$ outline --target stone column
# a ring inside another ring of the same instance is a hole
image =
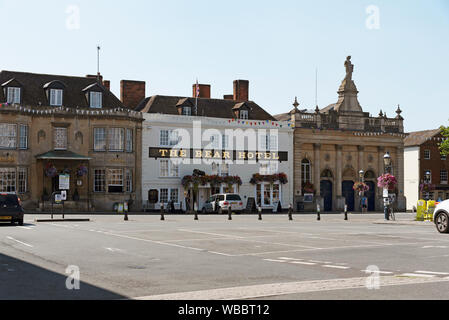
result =
[[[357,182],[361,180],[359,173],[362,169],[365,173],[366,169],[364,166],[364,146],[359,145],[358,148],[358,163],[357,178]],[[359,208],[360,212],[362,210],[361,203],[361,197],[359,194],[359,192],[355,192],[355,196],[356,202],[357,203],[359,204]]]
[[[321,196],[320,183],[321,173],[320,158],[321,144],[314,144],[314,174],[314,184],[316,191],[316,197],[315,208],[317,204],[319,204],[322,211],[323,211],[324,207],[324,201],[322,197]]]
[[[314,177],[313,179],[315,187],[317,192],[316,193],[317,196],[321,196],[320,191],[320,173],[321,175],[320,168],[320,156],[321,144],[314,144],[314,161],[313,166],[314,170]]]
[[[406,210],[406,199],[404,193],[404,180],[405,182],[404,175],[404,147],[400,146],[396,148],[396,160],[397,166],[396,164],[397,171],[395,175],[398,181],[398,196],[397,209],[400,211],[405,212]]]
[[[343,175],[342,169],[343,163],[342,154],[343,146],[339,145],[336,145],[336,171],[335,175],[336,175],[335,179],[337,195],[336,196],[337,201],[336,206],[336,210],[344,210],[345,200],[345,199],[342,195],[342,184],[343,180],[342,173]]]

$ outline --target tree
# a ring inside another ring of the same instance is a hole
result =
[[[446,127],[442,126],[441,128],[442,132],[441,134],[446,138],[440,145],[440,150],[442,155],[449,155],[449,127]]]

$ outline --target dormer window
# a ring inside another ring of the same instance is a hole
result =
[[[44,85],[43,88],[44,89],[50,106],[54,106],[59,107],[63,105],[64,90],[67,86],[62,82],[58,80],[54,80]]]
[[[97,92],[91,91],[89,97],[90,95],[90,108],[102,108],[102,94],[101,92]]]
[[[182,115],[187,116],[191,116],[192,114],[192,108],[189,106],[186,106],[182,107]]]
[[[233,107],[234,117],[243,120],[248,120],[249,118],[249,111],[250,109],[246,102],[240,102],[242,103],[238,103]]]
[[[63,102],[63,90],[61,89],[50,89],[49,99],[50,101],[50,106],[62,106]]]
[[[7,103],[12,104],[20,104],[21,98],[21,88],[17,87],[8,87],[7,90]]]

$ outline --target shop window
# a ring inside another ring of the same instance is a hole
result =
[[[94,170],[94,192],[105,192],[106,181],[105,180],[105,174],[106,174],[105,170],[101,169],[98,169]]]
[[[29,190],[27,190],[28,185],[27,180],[27,168],[19,168],[18,171],[18,192],[21,193],[25,193]]]
[[[124,187],[123,170],[121,169],[109,169],[108,186],[108,192],[111,193],[123,193]]]
[[[16,169],[14,168],[0,168],[0,192],[16,192]]]

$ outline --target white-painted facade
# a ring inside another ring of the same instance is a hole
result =
[[[406,147],[404,150],[404,171],[405,175],[404,184],[404,194],[407,200],[407,210],[410,211],[416,208],[419,197],[419,187],[420,183],[419,179],[420,167],[419,169],[420,146],[413,146],[411,147]]]
[[[185,210],[187,193],[181,182],[184,176],[191,176],[195,169],[203,171],[207,175],[220,175],[239,176],[243,182],[241,186],[233,185],[230,191],[227,185],[215,186],[213,190],[210,185],[199,186],[196,196],[196,209],[200,211],[207,200],[214,193],[238,193],[241,197],[246,208],[248,198],[255,198],[264,209],[269,210],[276,206],[278,198],[284,210],[292,203],[293,191],[293,129],[290,122],[259,120],[243,120],[146,113],[144,117],[142,140],[142,193],[143,205],[148,208],[158,210],[161,203],[168,203],[171,199],[175,204],[175,208]],[[217,146],[222,151],[229,150],[231,155],[243,151],[261,151],[261,155],[273,155],[277,152],[288,156],[288,161],[245,160],[243,164],[233,160],[197,159],[183,158],[183,163],[176,165],[176,160],[153,157],[156,151],[165,153],[167,149],[188,150],[193,153],[199,150],[217,150]],[[263,182],[256,185],[249,183],[255,173],[265,174],[286,173],[289,183],[281,184],[277,181],[272,184]],[[256,141],[246,138],[244,146],[240,145],[243,134],[251,135],[255,132]],[[236,137],[230,138],[235,132],[239,142]],[[154,153],[150,157],[150,147]],[[170,132],[177,132],[171,136]],[[248,146],[249,141],[254,144]],[[154,204],[156,196],[158,201]]]

